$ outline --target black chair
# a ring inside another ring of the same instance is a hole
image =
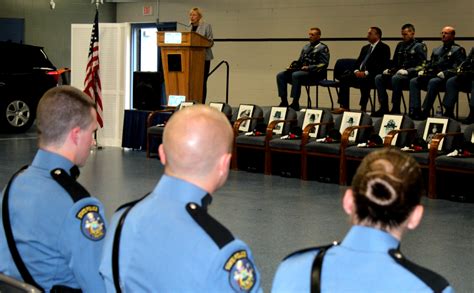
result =
[[[474,179],[474,157],[448,157],[446,154],[438,156],[437,147],[442,138],[451,137],[460,140],[464,140],[463,144],[466,145],[471,142],[472,137],[474,130],[474,124],[470,124],[463,132],[451,132],[436,135],[432,141],[433,149],[430,149],[430,157],[435,159],[430,159],[429,172],[429,187],[430,197],[435,198],[455,195],[464,197],[472,196],[472,189],[471,190],[472,179]],[[443,180],[437,180],[437,178],[443,178]]]
[[[260,124],[265,126],[262,135],[258,136],[239,135],[235,137],[234,150],[234,154],[233,159],[235,160],[232,165],[237,168],[245,169],[253,171],[259,171],[262,169],[265,174],[270,174],[270,170],[268,170],[268,145],[270,140],[277,139],[283,135],[287,135],[292,125],[296,125],[297,119],[296,121],[297,113],[291,108],[287,108],[285,117],[274,119],[270,116],[272,108],[265,108],[262,122],[262,119]],[[282,134],[272,134],[277,127],[281,129]],[[238,159],[244,157],[247,163],[251,162],[251,166]],[[239,124],[237,121],[234,125],[234,132],[236,129]],[[239,155],[243,150],[247,153],[243,156]]]
[[[432,140],[433,144],[430,150],[419,151],[415,152],[409,152],[418,163],[425,174],[428,173],[427,179],[428,185],[428,192],[427,194],[429,198],[435,198],[436,196],[432,187],[431,181],[433,181],[430,177],[429,171],[437,156],[445,154],[452,149],[454,138],[454,136],[446,136],[443,140],[443,144],[441,150],[438,150],[438,142],[434,139]],[[385,139],[384,144],[390,144],[395,135],[405,133],[409,133],[409,136],[406,141],[406,146],[410,146],[418,138],[422,138],[424,133],[427,121],[426,120],[414,125],[417,128],[409,129],[404,129],[394,130],[389,133]],[[460,123],[453,119],[447,117],[448,123],[446,133],[460,132]]]
[[[316,135],[316,137],[303,141],[302,137],[304,132],[303,125],[306,112],[301,111],[297,113],[297,125],[292,130],[296,132],[301,132],[301,136],[296,139],[286,139],[286,140],[279,138],[269,140],[266,157],[267,159],[265,168],[267,172],[265,174],[273,174],[276,170],[280,175],[297,177],[301,176],[300,172],[301,154],[304,143],[308,143],[309,141],[313,141],[317,138],[326,136],[328,125],[333,125],[333,118],[330,110],[322,109],[322,116],[319,123],[309,123],[309,127],[315,128],[316,124],[320,126]]]
[[[311,80],[305,84],[304,84],[307,95],[307,108],[312,108],[312,103],[310,93],[310,88],[311,86],[315,86],[316,88],[316,99],[315,97],[316,104],[316,108],[320,107],[319,106],[319,84],[321,80],[326,80],[327,78],[327,70],[330,70],[328,69],[324,69],[324,74],[321,76],[325,79],[315,79]],[[332,99],[331,97],[331,101],[332,103]]]
[[[358,166],[365,156],[380,148],[374,147],[359,147],[355,145],[343,147],[344,151],[341,155],[340,164],[340,178],[339,185],[346,185],[351,182],[352,176],[355,172],[357,166]],[[372,130],[372,135],[379,135],[380,129],[385,126],[382,125],[383,117],[379,118],[372,118],[373,126],[368,127],[366,126],[355,127],[354,129],[370,128],[368,130]],[[403,129],[412,128],[414,127],[414,123],[409,117],[405,115],[399,128]],[[401,147],[406,145],[408,137],[408,133],[403,133],[398,136],[396,143],[396,146]],[[344,146],[348,145],[348,142],[342,140],[342,145]],[[390,147],[390,144],[383,144],[382,147]]]
[[[331,102],[331,109],[335,108],[332,95],[331,88],[335,89],[338,95],[338,89],[340,86],[340,81],[341,77],[345,71],[353,69],[355,63],[355,59],[349,59],[345,58],[343,59],[338,59],[334,65],[334,69],[328,69],[328,71],[333,71],[333,79],[331,80],[326,78],[326,79],[319,81],[318,86],[327,87]],[[319,106],[318,95],[318,91],[317,90],[316,101],[316,108],[320,107]]]
[[[329,181],[339,182],[340,172],[339,168],[341,155],[344,151],[344,147],[366,141],[370,132],[365,129],[358,131],[354,142],[350,142],[347,146],[342,144],[345,138],[351,136],[358,127],[348,127],[342,132],[340,141],[328,143],[324,142],[314,141],[307,143],[302,146],[301,163],[301,179],[306,180],[308,179],[308,171],[309,167],[319,173],[319,177],[328,179]],[[363,112],[361,118],[359,125],[363,127],[371,126],[372,121],[369,115]],[[341,127],[343,115],[339,115],[335,120],[334,129],[339,131]],[[311,158],[319,160],[314,167],[310,165],[308,161]],[[303,136],[303,141],[307,140],[308,138],[305,132]],[[335,166],[335,170],[330,170],[329,166]],[[334,175],[330,173],[334,171]]]

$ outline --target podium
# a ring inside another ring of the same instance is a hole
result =
[[[194,101],[198,103],[202,103],[203,86],[204,78],[204,72],[205,52],[206,48],[212,45],[206,38],[195,32],[158,32],[158,45],[161,50],[162,63],[163,67],[166,90],[166,102],[168,103],[170,96],[177,96],[184,97],[184,101]]]

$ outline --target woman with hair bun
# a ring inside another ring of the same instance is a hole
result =
[[[408,230],[414,230],[419,224],[423,215],[423,206],[419,203],[424,193],[422,175],[419,165],[411,156],[394,149],[386,148],[367,155],[359,167],[352,182],[352,187],[347,190],[343,198],[343,209],[348,214],[353,225],[341,243],[302,250],[294,253],[284,259],[277,271],[273,284],[272,292],[451,292],[452,288],[443,277],[429,270],[412,263],[403,256],[399,249],[403,234]]]

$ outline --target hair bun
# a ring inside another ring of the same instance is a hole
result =
[[[367,181],[367,187],[365,193],[366,197],[371,201],[381,206],[387,206],[392,204],[397,198],[397,193],[395,189],[386,179],[378,177],[379,178],[372,178]]]

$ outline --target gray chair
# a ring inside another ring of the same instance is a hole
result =
[[[350,183],[352,178],[353,172],[363,159],[367,155],[372,152],[378,149],[377,147],[368,147],[360,148],[355,145],[351,145],[343,148],[345,151],[341,154],[340,167],[340,185],[346,185]],[[360,129],[368,127],[367,131],[371,131],[372,134],[378,135],[382,125],[383,117],[379,118],[372,118],[373,122],[373,126],[362,126],[353,129]],[[401,147],[407,145],[407,140],[409,136],[408,133],[401,133],[398,138],[396,142],[396,146]],[[414,123],[406,114],[403,118],[402,123],[400,127],[401,129],[414,128]],[[384,144],[383,147],[390,147],[390,144]],[[343,141],[342,144],[344,145],[348,145],[348,142]]]
[[[340,177],[338,169],[339,169],[341,153],[345,150],[341,148],[347,147],[342,145],[345,136],[349,137],[356,128],[352,127],[347,127],[341,135],[341,141],[331,143],[319,142],[315,141],[309,142],[302,147],[301,164],[301,179],[306,180],[308,179],[308,171],[309,159],[315,159],[321,161],[317,163],[313,169],[321,173],[326,173],[321,177],[329,178],[333,181],[332,175],[336,177]],[[348,146],[354,144],[366,141],[370,132],[365,129],[361,129],[357,134],[355,142],[351,142]],[[369,126],[373,124],[371,118],[367,113],[362,113],[361,120],[359,124],[361,126]],[[336,166],[338,174],[328,174],[332,176],[327,176],[328,170],[322,166]],[[339,130],[342,122],[342,114],[335,119],[334,129]],[[304,132],[303,140],[308,139],[308,135]],[[322,162],[327,160],[327,164]]]
[[[239,169],[239,165],[245,169],[252,169],[256,171],[263,169],[264,174],[269,174],[269,170],[266,169],[268,159],[267,155],[268,143],[271,139],[279,138],[281,135],[286,135],[289,131],[292,125],[296,125],[296,112],[291,108],[287,108],[286,116],[282,119],[274,120],[269,125],[271,110],[272,108],[265,107],[262,112],[262,118],[244,118],[247,119],[252,119],[255,124],[255,126],[249,130],[254,129],[259,121],[262,126],[265,126],[266,129],[262,131],[262,136],[248,136],[242,133],[235,135],[233,158],[233,163],[232,165],[233,169]],[[251,160],[254,164],[250,168],[241,160],[239,160],[240,154],[244,152],[247,153],[244,157],[248,156],[251,154],[256,158]],[[282,127],[282,134],[280,135],[274,135],[273,132],[277,126]],[[242,120],[238,119],[234,125],[234,135],[236,133]],[[260,169],[260,158],[264,158],[262,164]],[[283,126],[279,125],[284,122]]]
[[[409,152],[418,163],[424,172],[429,173],[430,166],[430,165],[434,163],[437,156],[445,154],[452,149],[453,143],[455,136],[447,135],[444,139],[441,151],[437,149],[440,142],[433,139],[431,149],[417,152]],[[406,141],[406,146],[410,146],[417,138],[422,138],[424,133],[425,128],[427,121],[425,120],[417,124],[416,128],[395,130],[391,131],[383,143],[390,144],[395,134],[409,133],[409,136]],[[448,119],[448,123],[446,133],[459,133],[461,129],[459,122],[453,119]],[[430,198],[435,198],[435,193],[432,189],[430,174],[428,174],[427,180],[428,184],[428,189],[427,196]]]
[[[11,293],[23,293],[27,292],[32,293],[40,293],[41,291],[35,287],[33,286],[5,275],[0,273],[0,292]]]
[[[301,165],[301,155],[303,143],[302,135],[299,139],[283,140],[279,138],[274,138],[269,141],[266,157],[267,159],[266,168],[267,174],[273,173],[274,165],[281,165],[285,162],[281,160],[276,160],[278,157],[283,158],[294,157],[296,158],[291,165],[292,172],[288,171],[284,172],[287,174],[296,173],[300,176]],[[308,129],[313,128],[317,125],[320,126],[316,137],[323,137],[327,134],[328,125],[333,125],[333,118],[330,110],[323,109],[323,112],[320,123],[309,124]],[[303,133],[304,131],[302,128],[304,122],[305,112],[297,112],[297,123],[296,127]],[[303,142],[308,144],[308,141],[314,141],[316,138],[311,138]]]
[[[474,157],[448,157],[446,154],[438,155],[436,148],[442,138],[451,137],[454,139],[464,140],[463,143],[465,145],[471,142],[472,137],[474,130],[474,124],[470,124],[463,132],[450,132],[443,134],[438,134],[432,141],[434,148],[430,150],[430,156],[431,158],[429,168],[429,188],[428,188],[431,198],[437,198],[441,196],[446,196],[451,194],[460,195],[463,197],[472,196],[472,188],[470,187],[474,178]],[[440,177],[446,179],[444,180],[436,180]],[[450,180],[446,180],[447,175]],[[449,186],[445,183],[450,182]]]

